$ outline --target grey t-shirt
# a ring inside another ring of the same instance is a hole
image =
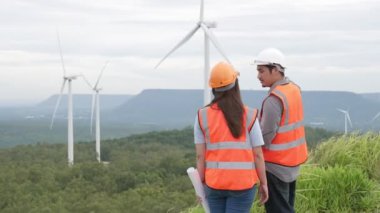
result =
[[[263,113],[261,119],[260,124],[262,131],[264,141],[265,145],[270,145],[275,136],[279,127],[279,124],[281,119],[283,108],[281,100],[274,96],[270,96],[265,99],[262,108]],[[265,164],[266,170],[274,175],[284,182],[292,182],[296,180],[299,174],[299,166],[293,167],[288,167],[266,162]],[[285,78],[273,84],[270,90],[271,91],[278,85],[286,84],[290,82],[289,78]]]

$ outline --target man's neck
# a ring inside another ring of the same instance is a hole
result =
[[[269,93],[273,90],[276,86],[288,83],[290,82],[288,78],[284,76],[280,76],[282,77],[280,78],[276,81],[270,86]]]

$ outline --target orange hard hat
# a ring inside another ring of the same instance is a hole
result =
[[[225,91],[231,89],[235,84],[236,78],[237,80],[238,73],[232,66],[231,64],[224,62],[218,62],[213,68],[211,72],[209,82],[209,86],[217,91]]]

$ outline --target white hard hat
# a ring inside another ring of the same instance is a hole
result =
[[[275,48],[269,48],[262,50],[254,61],[254,65],[279,65],[284,68],[286,67],[285,64],[285,58],[282,52],[279,50]]]

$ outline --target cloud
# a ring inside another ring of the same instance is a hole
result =
[[[33,0],[16,0],[3,2],[0,11],[0,67],[3,79],[0,83],[0,97],[5,99],[30,98],[42,99],[58,91],[62,73],[56,37],[56,29],[60,32],[63,53],[68,72],[84,72],[93,82],[105,61],[111,61],[102,81],[105,93],[137,93],[146,88],[203,88],[203,33],[199,32],[162,64],[158,70],[152,70],[157,62],[195,25],[199,18],[199,0],[166,0],[162,1],[150,0],[111,0],[107,1],[95,0]],[[323,0],[319,1],[305,0],[286,1],[278,0],[236,0],[206,0],[205,5],[205,19],[218,22],[218,27],[213,30],[225,51],[242,74],[241,81],[242,88],[260,89],[256,77],[255,69],[247,63],[262,49],[271,46],[280,48],[286,54],[290,65],[289,74],[308,88],[317,90],[342,89],[359,92],[374,92],[380,90],[375,86],[374,77],[379,77],[376,70],[380,70],[378,59],[380,52],[380,18],[379,12],[380,6],[376,0]],[[211,45],[211,65],[222,58]],[[25,94],[25,88],[32,88],[35,82],[41,82],[32,94]],[[82,93],[89,91],[78,82],[75,91]],[[344,75],[348,73],[369,73],[359,78],[355,75]],[[7,79],[11,79],[14,84],[9,84]],[[311,78],[310,73],[315,74],[316,78]],[[358,85],[358,79],[364,82]]]

